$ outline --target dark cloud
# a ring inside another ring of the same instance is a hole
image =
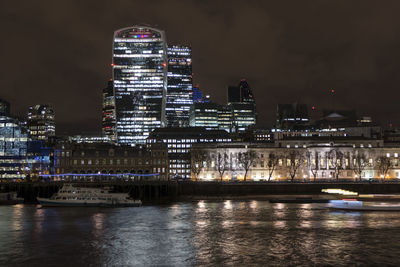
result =
[[[236,83],[245,76],[254,90],[261,120],[266,125],[273,123],[276,103],[299,101],[320,107],[332,106],[328,88],[336,88],[335,106],[345,108],[356,108],[360,114],[370,114],[376,120],[386,123],[390,121],[400,125],[400,112],[397,107],[400,61],[399,45],[400,41],[400,19],[397,13],[400,7],[400,1],[337,1],[329,0],[307,1],[175,1],[171,0],[165,1],[45,1],[36,1],[8,1],[0,8],[0,31],[2,38],[0,45],[0,55],[2,62],[0,69],[1,92],[0,96],[9,100],[15,113],[23,115],[29,105],[39,103],[51,103],[55,106],[59,132],[100,131],[101,111],[101,90],[111,75],[111,50],[113,30],[141,23],[155,25],[166,31],[169,43],[191,44],[193,52],[194,81],[217,102],[225,103],[227,85]]]

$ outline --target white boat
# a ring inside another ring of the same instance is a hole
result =
[[[351,200],[331,200],[329,204],[328,205],[329,208],[333,210],[352,211],[400,211],[400,206],[399,204],[395,205],[386,203],[379,203],[375,204],[365,203],[363,201]]]
[[[53,194],[50,198],[43,198],[37,197],[38,202],[43,206],[95,206],[124,207],[130,207],[139,206],[142,204],[141,200],[136,200],[131,198],[128,193],[113,193],[106,189],[99,188],[79,187],[75,187],[70,184],[64,184],[57,193]]]

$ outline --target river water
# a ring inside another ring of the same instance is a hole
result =
[[[34,205],[0,206],[0,266],[200,266],[311,266],[396,266],[400,264],[400,213],[392,212],[334,212],[327,210],[323,204],[271,204],[266,201],[206,201],[177,203],[163,206],[146,206],[135,208],[38,208]]]

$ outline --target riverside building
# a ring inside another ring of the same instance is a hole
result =
[[[167,50],[165,33],[161,30],[145,26],[135,26],[121,29],[114,32],[113,53],[113,63],[112,61],[116,117],[116,127],[117,143],[122,144],[134,145],[137,144],[144,144],[150,132],[157,128],[164,127],[166,123],[165,112],[165,101],[167,89]]]
[[[216,130],[207,130],[201,127],[188,127],[184,128],[163,128],[157,129],[151,133],[147,141],[147,145],[150,149],[154,146],[162,146],[166,147],[168,151],[169,167],[169,174],[171,178],[177,178],[190,179],[191,166],[190,153],[192,146],[196,144],[208,143],[228,143],[232,141],[231,137],[226,131]]]
[[[168,155],[166,149],[159,146],[153,146],[151,150],[138,147],[122,146],[118,146],[102,143],[87,143],[75,144],[71,144],[61,144],[55,149],[54,153],[55,179],[61,179],[63,174],[70,174],[69,178],[78,179],[130,179],[141,180],[145,179],[168,180]],[[153,176],[149,176],[145,178],[141,176],[135,176],[135,174],[158,174]]]
[[[13,180],[13,181],[22,180],[35,176],[41,173],[49,173],[50,169],[50,150],[43,148],[40,141],[32,141],[28,136],[26,128],[15,118],[0,115],[0,179]]]
[[[382,140],[358,137],[307,137],[303,138],[288,138],[272,142],[258,143],[203,144],[195,145],[192,149],[192,163],[202,167],[198,175],[192,172],[192,179],[203,180],[243,180],[245,173],[244,165],[239,158],[241,153],[251,153],[250,167],[247,174],[247,180],[258,181],[291,181],[335,180],[339,179],[352,181],[357,180],[382,179],[400,179],[400,168],[399,163],[400,147],[399,143],[386,143]],[[199,153],[204,156],[200,162],[196,162],[196,157]]]

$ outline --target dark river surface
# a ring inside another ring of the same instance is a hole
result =
[[[324,204],[271,204],[266,201],[232,201],[212,201],[184,202],[161,206],[145,206],[137,208],[45,208],[39,209],[34,205],[0,206],[0,266],[252,266],[400,266],[400,212],[333,212],[326,209]]]

